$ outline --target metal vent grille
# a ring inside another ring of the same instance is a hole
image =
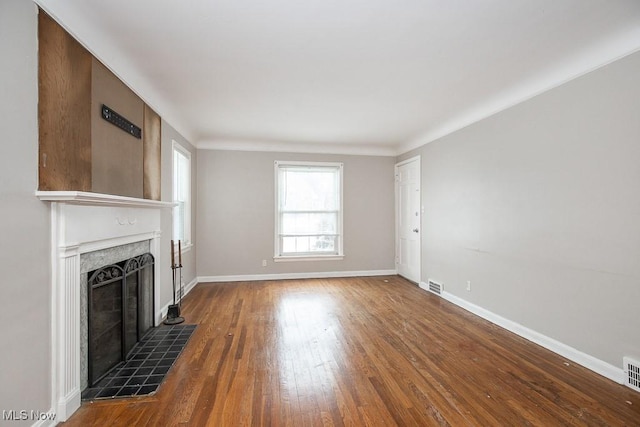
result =
[[[429,291],[438,295],[441,295],[443,288],[442,284],[436,282],[430,279],[428,281],[428,287]]]
[[[626,380],[626,385],[635,390],[640,392],[640,363],[624,356],[623,361]]]

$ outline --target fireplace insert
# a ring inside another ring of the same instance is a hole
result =
[[[104,266],[89,273],[88,290],[88,386],[92,386],[114,369],[126,361],[133,348],[153,327],[154,299],[154,259],[150,252],[118,263]]]

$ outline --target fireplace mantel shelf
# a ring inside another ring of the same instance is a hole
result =
[[[106,206],[136,207],[149,208],[171,208],[175,206],[175,203],[121,196],[89,192],[73,191],[36,191],[35,194],[41,201],[58,202],[81,205]]]

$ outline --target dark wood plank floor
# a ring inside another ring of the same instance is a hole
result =
[[[640,393],[613,382],[475,316],[395,276],[383,277],[199,284],[184,300],[183,311],[187,322],[199,325],[187,346],[155,396],[85,403],[65,425],[72,426],[188,426],[233,426],[244,425],[301,426],[422,426],[592,425],[597,426],[640,425]]]

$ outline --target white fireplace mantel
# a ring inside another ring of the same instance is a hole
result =
[[[157,208],[169,208],[175,206],[175,203],[121,196],[97,193],[76,191],[36,191],[36,196],[42,201],[60,202],[83,205],[114,206],[142,207]]]
[[[57,421],[65,421],[81,405],[80,364],[80,254],[146,240],[150,240],[150,251],[156,260],[154,267],[156,281],[154,295],[156,311],[154,315],[156,326],[161,322],[159,291],[161,285],[160,262],[161,210],[174,207],[174,203],[78,191],[37,191],[35,195],[42,201],[51,202],[51,283],[52,289],[51,320],[52,368],[52,405],[58,416]]]

